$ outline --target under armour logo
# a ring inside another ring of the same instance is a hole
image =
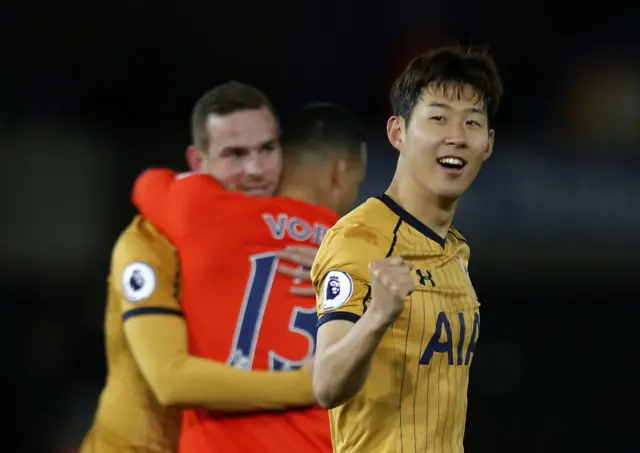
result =
[[[426,286],[427,282],[431,283],[432,288],[433,287],[437,286],[436,285],[435,281],[433,280],[431,272],[429,270],[425,270],[426,274],[426,276],[420,269],[416,269],[416,273],[418,276],[420,285],[425,286]]]

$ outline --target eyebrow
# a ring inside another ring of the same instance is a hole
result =
[[[452,107],[448,104],[435,102],[431,102],[428,106],[429,107],[443,108],[448,110],[452,110]],[[464,110],[471,113],[477,113],[485,115],[486,113],[484,110],[476,107],[465,108]]]
[[[230,145],[225,147],[220,151],[244,151],[249,150],[253,148],[262,148],[266,146],[272,145],[276,145],[278,142],[278,138],[276,135],[275,137],[265,140],[256,144],[250,145],[243,144],[241,145]]]

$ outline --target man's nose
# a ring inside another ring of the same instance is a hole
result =
[[[456,124],[450,124],[446,132],[445,141],[446,145],[454,146],[457,148],[466,147],[466,132],[464,126]]]
[[[244,169],[245,174],[256,177],[262,176],[264,172],[264,167],[263,160],[260,153],[253,153],[249,156],[248,156],[245,162]]]

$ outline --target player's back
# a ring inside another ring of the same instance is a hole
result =
[[[326,275],[334,268],[349,274],[354,282],[364,287],[351,290],[365,295],[362,300],[350,302],[340,295],[340,287],[323,300],[325,309],[319,309],[320,325],[333,319],[356,319],[363,314],[370,301],[369,273],[367,267],[370,261],[398,255],[413,265],[417,289],[407,298],[404,311],[388,330],[374,355],[368,378],[361,392],[341,406],[330,410],[335,452],[461,452],[466,415],[469,368],[479,333],[479,305],[467,274],[469,250],[463,238],[452,228],[444,241],[385,194],[378,199],[371,199],[344,217],[328,232],[314,264],[314,272]],[[330,279],[317,275],[323,283],[321,294],[331,292]],[[340,276],[336,274],[336,284],[341,285]]]
[[[121,290],[122,256],[125,249],[148,248],[150,253],[154,253],[168,266],[172,266],[177,270],[177,265],[175,251],[169,242],[164,239],[150,223],[137,216],[121,235],[114,248],[110,275],[108,281],[108,299],[105,317],[105,336],[108,374],[105,386],[101,394],[98,407],[93,424],[80,449],[80,453],[172,453],[176,451],[179,432],[181,411],[175,408],[166,408],[160,405],[140,373],[132,354],[127,345],[123,327],[123,311],[121,305]]]
[[[161,207],[172,214],[164,217],[165,233],[178,248],[182,271],[182,307],[189,329],[190,353],[245,369],[278,371],[298,367],[314,353],[317,319],[314,298],[294,296],[290,290],[295,283],[292,278],[276,272],[279,265],[278,252],[288,245],[319,245],[326,231],[337,219],[336,214],[324,208],[300,201],[279,197],[257,199],[225,191],[207,175],[191,175],[174,180],[164,180],[168,188],[166,202]],[[203,410],[185,410],[180,445],[180,452],[326,452],[331,450],[327,410],[317,408],[273,413],[237,415],[212,414]]]
[[[182,294],[185,316],[198,335],[193,337],[192,352],[218,360],[227,361],[238,368],[279,370],[302,366],[301,358],[306,358],[313,349],[317,321],[314,298],[292,296],[293,280],[276,272],[281,262],[277,255],[287,245],[319,245],[324,234],[335,218],[334,214],[312,205],[282,198],[274,198],[252,201],[220,208],[226,212],[218,225],[213,228],[213,237],[206,229],[194,232],[181,240],[179,250],[183,272]],[[215,314],[214,319],[203,319],[190,316],[192,312],[200,315],[205,312]],[[244,324],[237,326],[235,321],[241,318]],[[234,339],[233,345],[228,344],[228,339]]]

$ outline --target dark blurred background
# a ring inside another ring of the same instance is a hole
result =
[[[4,309],[0,319],[3,344],[2,403],[5,427],[2,452],[73,452],[89,425],[105,373],[102,331],[106,278],[112,243],[134,213],[127,194],[136,175],[151,164],[185,168],[183,156],[189,141],[189,112],[200,93],[231,78],[256,85],[270,96],[282,117],[309,100],[341,102],[359,114],[370,128],[371,165],[361,199],[384,191],[393,172],[396,157],[384,136],[390,83],[411,57],[446,43],[489,44],[504,77],[506,96],[496,123],[496,152],[464,199],[455,223],[472,244],[471,274],[482,305],[483,330],[472,372],[466,447],[468,452],[589,452],[638,451],[637,371],[636,310],[640,214],[640,15],[637,3],[515,2],[500,0],[446,2],[404,1],[378,4],[364,1],[234,2],[187,1],[174,4],[120,0],[85,2],[7,2],[0,3],[0,181],[3,218],[0,229],[0,292]]]

